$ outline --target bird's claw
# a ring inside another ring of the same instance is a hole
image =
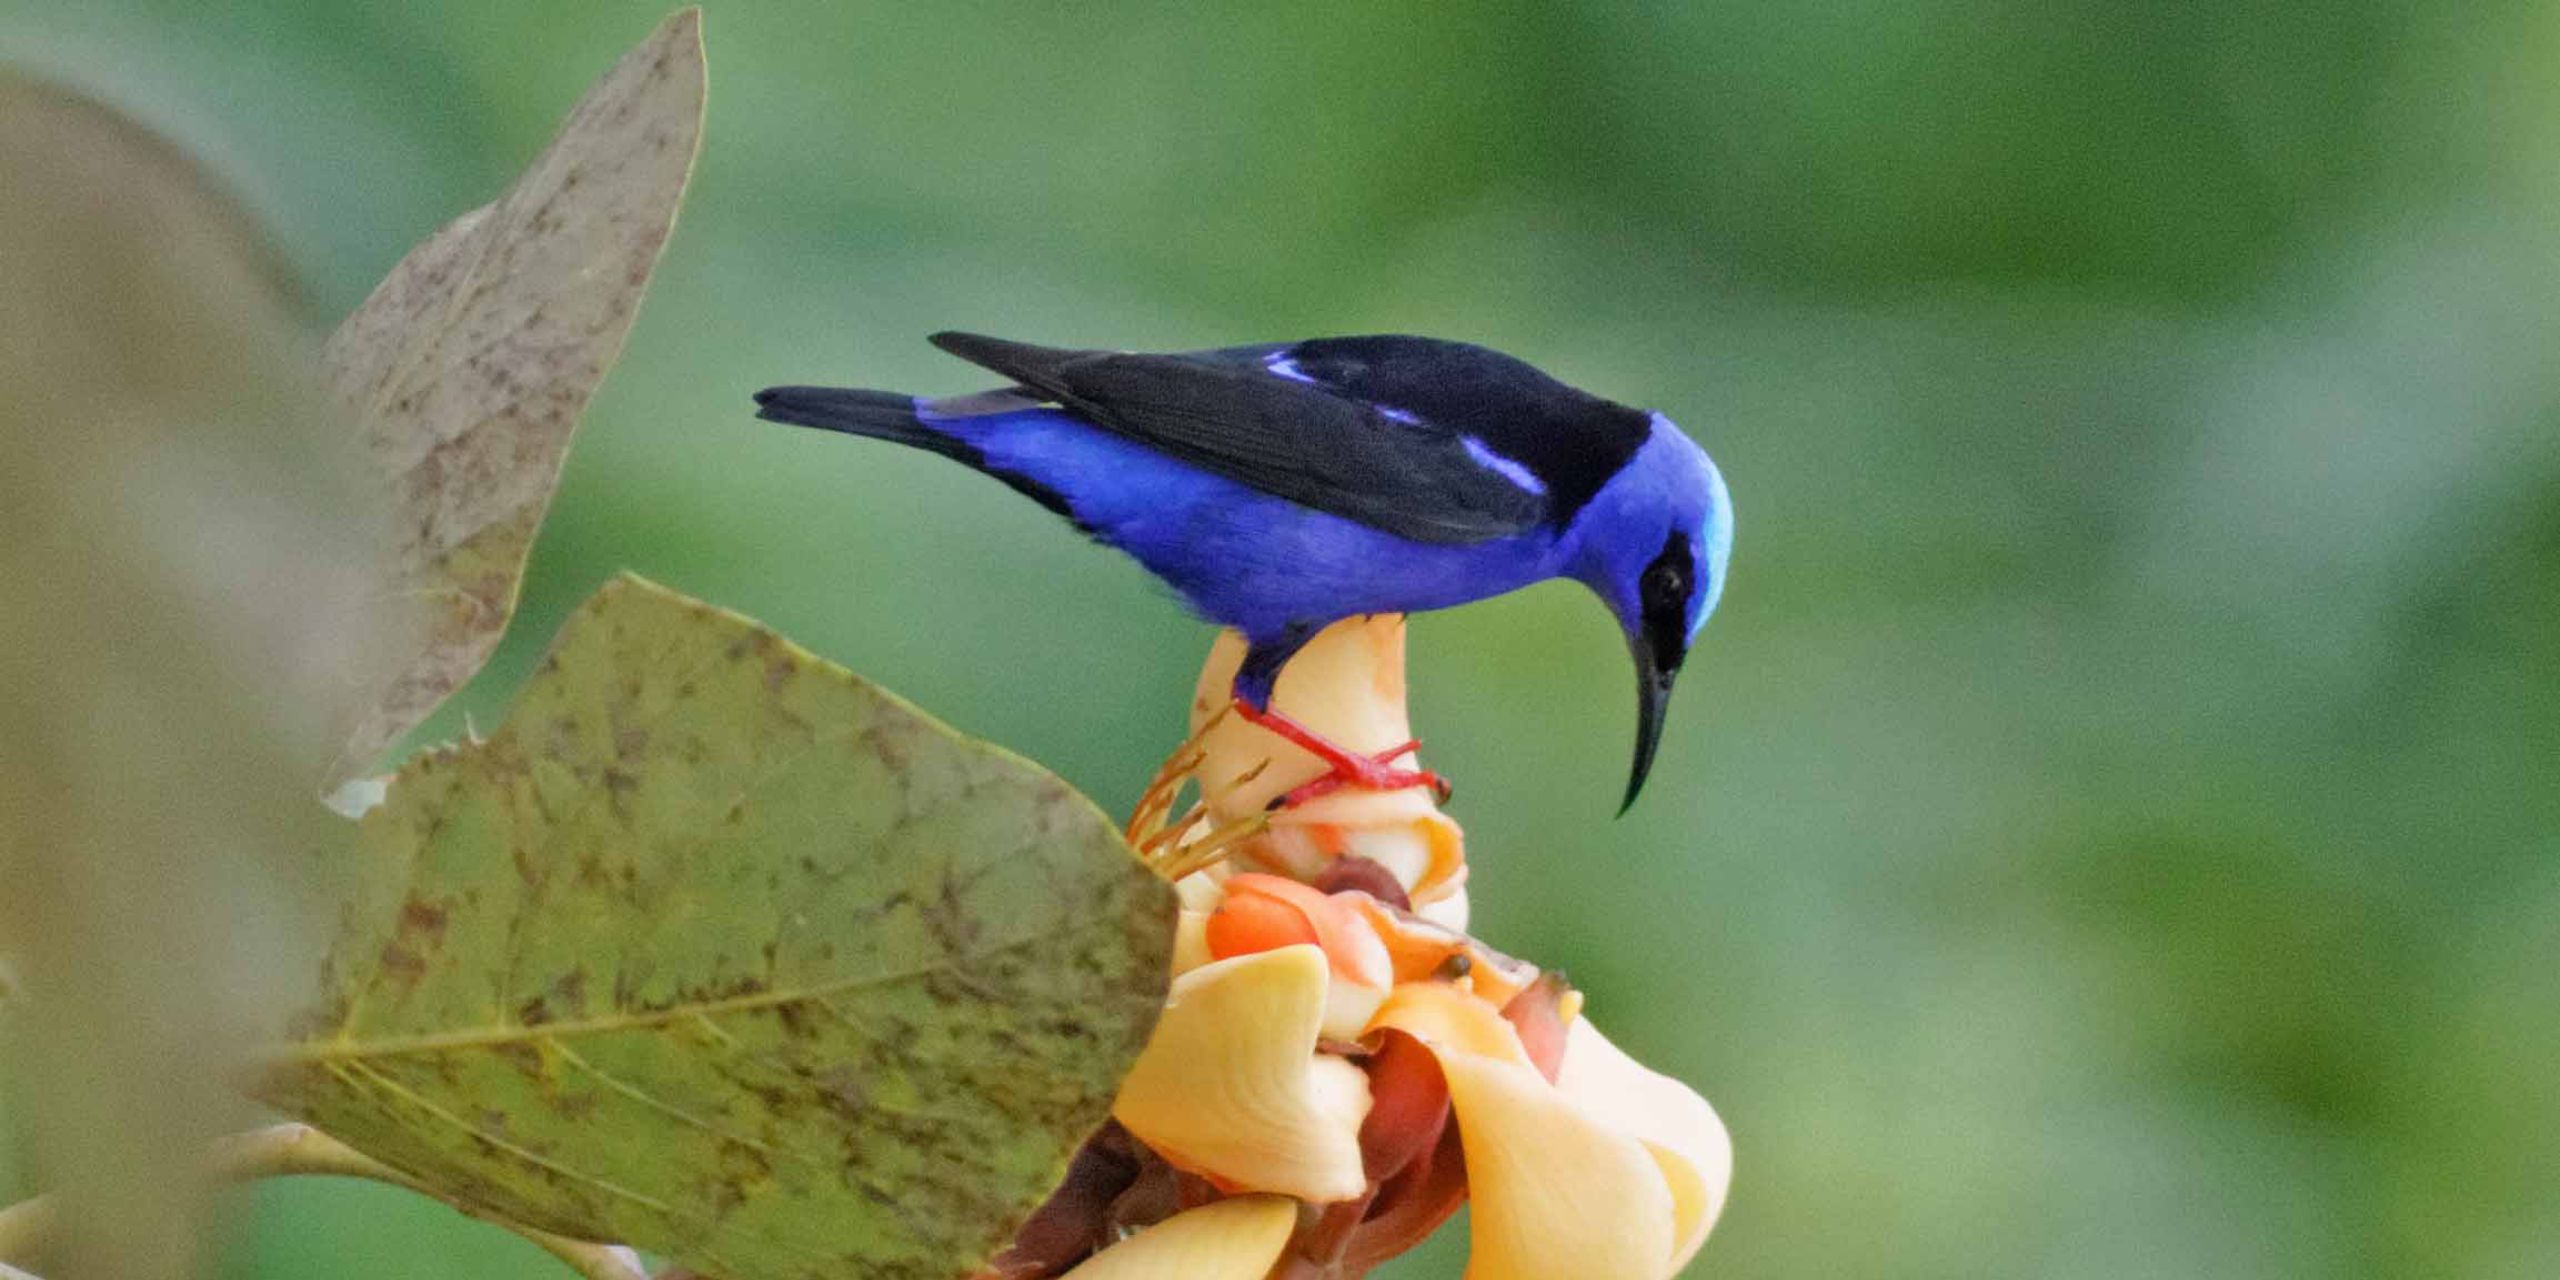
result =
[[[1394,768],[1393,762],[1419,749],[1419,740],[1413,740],[1374,755],[1351,754],[1330,762],[1333,771],[1276,797],[1266,808],[1277,811],[1293,808],[1346,787],[1377,791],[1389,791],[1420,787],[1430,787],[1437,803],[1447,804],[1453,792],[1446,778],[1428,770]]]
[[[1266,807],[1268,812],[1291,808],[1345,787],[1387,792],[1421,786],[1430,787],[1439,803],[1447,803],[1452,791],[1446,780],[1428,770],[1394,768],[1393,762],[1419,749],[1419,740],[1410,740],[1382,752],[1367,754],[1347,750],[1273,709],[1258,710],[1240,699],[1231,705],[1240,716],[1310,753],[1328,766],[1330,772],[1281,795]]]

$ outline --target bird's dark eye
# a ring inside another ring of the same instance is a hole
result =
[[[1645,569],[1641,582],[1645,613],[1679,613],[1684,611],[1693,586],[1693,558],[1687,540],[1674,533],[1662,553]]]
[[[1688,576],[1685,567],[1657,562],[1647,570],[1644,580],[1645,605],[1648,611],[1659,608],[1674,607],[1685,601],[1688,590]]]

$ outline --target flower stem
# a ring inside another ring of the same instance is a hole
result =
[[[36,1253],[40,1244],[52,1235],[58,1215],[50,1197],[39,1197],[0,1209],[0,1267],[5,1267],[7,1258],[25,1259]],[[0,1280],[18,1280],[18,1274],[0,1271]]]
[[[217,1177],[232,1181],[291,1175],[326,1175],[362,1178],[395,1185],[441,1201],[463,1213],[518,1234],[569,1266],[584,1280],[650,1280],[635,1252],[623,1247],[576,1240],[495,1217],[484,1210],[439,1193],[306,1124],[287,1123],[222,1139],[213,1149],[209,1168]],[[0,1210],[0,1258],[30,1256],[55,1232],[58,1216],[50,1197],[40,1197]],[[35,1279],[0,1263],[0,1280]]]

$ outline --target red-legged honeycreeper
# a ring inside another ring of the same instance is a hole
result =
[[[1009,387],[936,400],[871,390],[782,385],[756,394],[761,418],[900,442],[945,455],[995,477],[1141,562],[1208,620],[1241,631],[1249,649],[1232,689],[1241,713],[1312,750],[1334,767],[1336,784],[1388,788],[1439,783],[1430,774],[1387,767],[1404,749],[1377,758],[1348,752],[1269,711],[1272,688],[1283,665],[1325,625],[1351,616],[1444,609],[1561,576],[1588,585],[1621,624],[1638,674],[1638,734],[1622,814],[1641,790],[1654,758],[1673,681],[1723,587],[1732,533],[1728,492],[1709,456],[1664,415],[1627,407],[1572,388],[1515,359],[1473,344],[1411,336],[1343,337],[1167,354],[1062,349],[946,331],[933,344],[1010,380]]]

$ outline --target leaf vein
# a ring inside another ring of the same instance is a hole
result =
[[[832,1166],[796,1149],[778,1146],[742,1134],[694,1114],[590,1062],[564,1043],[552,1040],[546,1042],[563,1060],[587,1073],[608,1089],[654,1111],[727,1142],[746,1147],[768,1155],[789,1159],[806,1167],[832,1173]]]
[[[273,1060],[280,1065],[361,1061],[377,1058],[502,1047],[550,1038],[587,1036],[653,1028],[687,1018],[708,1018],[823,1000],[836,994],[912,981],[957,969],[951,957],[905,970],[853,976],[801,988],[750,993],[715,1000],[581,1019],[570,1019],[528,1026],[510,1024],[418,1034],[366,1042],[342,1036],[287,1048]],[[1029,947],[1056,937],[1053,932],[1037,931],[968,953],[969,957],[997,954]]]
[[[665,1202],[549,1158],[488,1131],[362,1062],[330,1062],[331,1072],[351,1085],[383,1091],[458,1129],[490,1147],[522,1161],[673,1218],[705,1221],[700,1215],[686,1214]],[[358,1072],[364,1080],[352,1078]]]

